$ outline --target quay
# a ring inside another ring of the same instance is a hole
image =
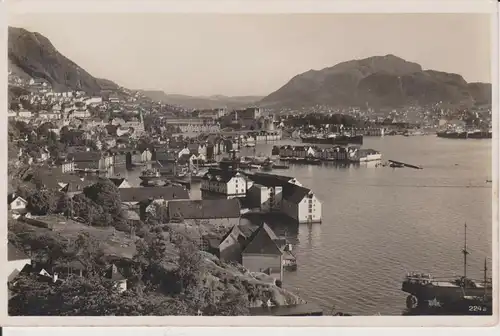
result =
[[[323,316],[323,311],[320,307],[315,304],[311,303],[307,303],[305,304],[288,305],[282,306],[260,307],[256,307],[250,308],[250,315],[253,316]]]

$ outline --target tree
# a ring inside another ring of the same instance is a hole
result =
[[[92,225],[97,224],[104,226],[108,225],[108,222],[104,223],[100,222],[103,212],[102,207],[97,204],[83,194],[76,194],[70,203],[69,210],[71,216],[75,217],[79,217],[83,219],[88,223]]]
[[[32,214],[39,215],[45,215],[49,214],[54,213],[57,208],[58,202],[58,196],[53,191],[49,190],[45,190],[37,190],[33,193],[27,198],[27,208]]]
[[[106,264],[103,260],[104,254],[99,242],[91,237],[87,232],[85,232],[80,234],[72,246],[74,250],[72,251],[77,259],[84,264],[86,270],[94,274],[98,274],[98,265],[103,266]]]
[[[31,259],[42,262],[47,262],[51,263],[55,261],[63,261],[71,258],[71,254],[68,249],[68,240],[57,234],[50,232],[42,232],[34,230],[28,225],[22,222],[14,221],[16,222],[9,222],[9,241],[17,247],[30,255]]]
[[[150,206],[151,206],[151,210],[146,214],[146,222],[150,225],[155,226],[155,225],[168,223],[169,220],[168,209],[166,206],[156,203],[152,203]]]
[[[239,291],[233,290],[226,290],[219,301],[216,306],[216,310],[215,315],[228,316],[245,316],[249,315],[249,308],[250,304],[247,295]]]
[[[92,185],[85,188],[83,192],[85,196],[94,202],[102,207],[104,213],[110,214],[113,218],[113,220],[117,219],[118,217],[122,217],[122,209],[119,191],[115,184],[108,179],[99,178],[98,182]]]
[[[202,264],[202,258],[199,250],[195,243],[186,237],[179,235],[176,239],[175,243],[178,249],[178,268],[176,272],[180,282],[181,287],[181,291],[188,292],[191,288],[195,288],[199,283],[203,273]]]

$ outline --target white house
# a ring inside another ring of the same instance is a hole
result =
[[[235,171],[227,171],[219,169],[211,169],[202,177],[200,190],[212,193],[221,194],[230,198],[235,197],[245,197],[247,190],[247,180],[245,176],[239,172]]]
[[[268,174],[261,173],[249,174],[250,179],[253,183],[248,193],[248,200],[251,206],[259,207],[263,211],[278,211],[300,223],[306,223],[321,222],[322,218],[322,208],[321,203],[311,190],[301,185],[299,181],[292,177]]]
[[[282,202],[282,212],[289,217],[295,220],[299,223],[306,223],[321,222],[322,218],[322,204],[310,189],[303,187],[294,185],[289,188],[285,188],[284,196]]]
[[[32,112],[27,110],[20,110],[18,113],[18,117],[21,118],[31,118],[32,116]]]
[[[14,193],[8,196],[8,208],[9,210],[20,211],[24,211],[26,208],[28,202],[26,200],[19,196]]]
[[[56,112],[41,111],[39,114],[39,116],[41,119],[50,120],[56,120],[61,118],[61,114]]]

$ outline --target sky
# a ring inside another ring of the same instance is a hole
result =
[[[420,63],[423,68],[458,73],[470,82],[480,81],[491,82],[490,21],[486,14],[188,14],[158,13],[31,13],[9,16],[9,25],[38,32],[47,37],[59,51],[94,76],[113,80],[118,84],[131,89],[161,90],[170,93],[203,96],[219,94],[231,96],[266,95],[278,89],[296,75],[311,69],[318,70],[345,61],[373,56],[393,54],[409,61]]]

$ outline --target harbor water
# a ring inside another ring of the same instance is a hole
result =
[[[487,181],[492,179],[491,158],[492,140],[469,140],[447,139],[431,136],[407,136],[365,137],[363,148],[370,148],[380,151],[384,160],[394,160],[422,166],[422,170],[403,168],[377,167],[372,163],[356,166],[340,167],[326,164],[317,166],[293,165],[287,170],[277,170],[272,172],[296,177],[301,183],[315,192],[323,204],[323,220],[321,224],[268,223],[281,235],[285,235],[293,243],[298,265],[297,271],[285,273],[284,286],[307,300],[320,304],[327,314],[332,310],[359,315],[401,315],[405,308],[406,294],[401,291],[401,283],[406,273],[412,271],[430,273],[437,277],[448,276],[452,278],[463,274],[463,258],[461,252],[464,242],[464,222],[468,227],[467,238],[469,251],[467,276],[482,280],[484,257],[488,258],[490,271],[492,250],[492,187]],[[258,144],[255,151],[270,156],[272,145],[291,144],[291,140],[265,144]],[[121,176],[128,178],[131,184],[139,184],[140,170],[129,172],[123,171]],[[199,185],[194,185],[191,198],[200,198]],[[241,155],[251,155],[255,149],[243,149]]]

